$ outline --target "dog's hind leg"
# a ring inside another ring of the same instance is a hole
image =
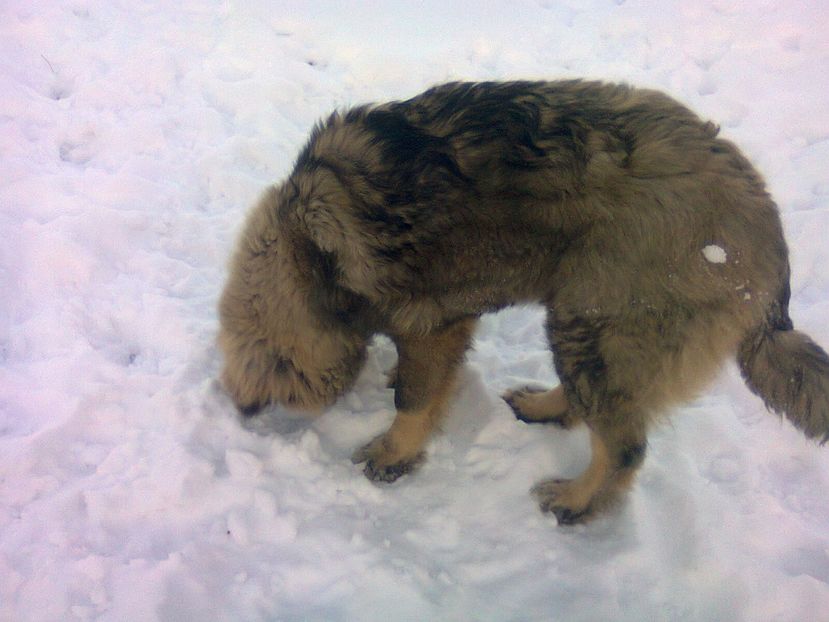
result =
[[[394,383],[396,416],[389,430],[355,452],[352,459],[355,463],[366,463],[364,471],[368,479],[390,482],[415,468],[423,458],[423,448],[441,416],[458,368],[469,345],[477,318],[463,318],[424,336],[398,336],[394,338],[399,354],[397,370]]]
[[[546,391],[529,387],[509,390],[501,396],[514,412],[516,418],[526,423],[551,423],[566,429],[568,429],[581,422],[569,408],[563,385]]]
[[[645,432],[628,422],[619,426],[609,426],[601,425],[591,428],[591,461],[585,472],[573,479],[550,479],[536,484],[531,491],[538,501],[542,511],[553,513],[560,524],[570,524],[584,521],[617,501],[632,484],[636,471],[644,460],[646,448]]]
[[[646,433],[650,415],[661,403],[659,387],[662,382],[661,371],[671,349],[672,335],[660,335],[647,319],[637,318],[631,321],[621,317],[588,318],[572,315],[555,317],[552,313],[548,317],[548,329],[557,372],[561,380],[569,416],[584,421],[590,429],[592,459],[586,470],[574,479],[551,479],[538,483],[532,491],[543,511],[554,513],[561,525],[582,522],[602,511],[622,496],[632,483],[646,453]]]

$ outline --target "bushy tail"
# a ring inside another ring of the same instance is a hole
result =
[[[810,438],[825,443],[829,440],[829,355],[806,335],[791,328],[791,322],[787,321],[788,326],[765,326],[746,337],[741,344],[738,353],[738,360],[742,375],[750,389],[762,398],[769,409],[785,417]]]

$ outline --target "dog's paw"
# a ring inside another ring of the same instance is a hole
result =
[[[528,424],[547,423],[555,425],[567,430],[574,426],[577,421],[565,410],[561,413],[550,414],[546,398],[551,393],[544,389],[527,386],[516,389],[509,390],[502,394],[502,398],[511,409],[517,419]]]
[[[352,456],[352,462],[356,464],[366,463],[363,472],[368,479],[372,481],[391,483],[395,481],[400,477],[413,471],[425,460],[425,454],[421,452],[411,457],[402,457],[396,454],[391,447],[386,435],[381,435],[363,447],[354,452]]]
[[[539,420],[529,418],[525,415],[522,406],[526,400],[526,396],[535,393],[539,393],[543,390],[527,386],[520,388],[508,390],[501,395],[501,397],[511,409],[518,420],[530,423],[537,423]]]
[[[559,525],[571,525],[585,522],[591,518],[592,514],[590,504],[581,502],[576,499],[577,495],[573,487],[572,480],[564,479],[553,479],[538,483],[531,489],[531,493],[536,499],[542,512],[554,514]]]
[[[381,465],[372,460],[367,460],[363,473],[370,481],[391,483],[397,480],[401,476],[412,472],[423,462],[423,455],[421,454],[413,459],[392,464],[386,465]]]

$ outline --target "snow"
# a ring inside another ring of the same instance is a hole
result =
[[[708,262],[717,264],[721,264],[727,262],[727,254],[725,250],[719,246],[714,244],[705,246],[702,250],[703,255]]]
[[[666,0],[658,5],[634,0],[380,3],[197,2],[164,3],[82,0],[48,4],[13,0],[0,4],[0,525],[0,621],[94,620],[829,620],[829,454],[765,411],[729,365],[711,388],[650,434],[648,458],[626,504],[589,525],[563,529],[538,511],[527,490],[542,477],[577,474],[589,460],[586,434],[518,423],[497,395],[516,384],[555,383],[537,308],[512,309],[484,319],[442,433],[432,440],[422,470],[389,486],[372,485],[349,460],[350,452],[390,424],[393,398],[382,373],[395,363],[392,345],[379,338],[354,391],[313,422],[286,417],[280,409],[244,424],[217,386],[216,307],[227,261],[245,212],[265,186],[284,177],[315,120],[338,106],[407,97],[446,79],[591,77],[625,81],[666,90],[717,123],[763,171],[780,206],[792,254],[792,310],[796,325],[829,347],[829,248],[821,234],[829,227],[829,42],[824,33],[829,9],[821,0],[739,2]]]

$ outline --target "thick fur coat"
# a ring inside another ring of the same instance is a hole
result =
[[[759,174],[732,143],[717,137],[718,129],[662,93],[619,85],[565,80],[561,82],[462,83],[444,84],[406,101],[364,106],[333,114],[316,127],[288,179],[269,190],[248,217],[220,304],[220,343],[225,359],[223,383],[242,411],[250,415],[271,402],[319,411],[349,389],[364,360],[367,341],[378,332],[391,336],[400,357],[392,378],[397,416],[391,428],[354,455],[370,478],[392,481],[419,463],[424,445],[439,418],[479,316],[513,304],[540,303],[547,308],[547,331],[560,386],[545,393],[520,387],[504,396],[520,420],[569,426],[585,422],[591,430],[592,460],[586,472],[573,480],[549,479],[533,489],[542,507],[564,523],[584,520],[620,496],[645,456],[647,426],[670,404],[690,397],[710,379],[724,359],[735,354],[749,387],[811,437],[825,441],[829,432],[829,357],[794,327],[788,315],[789,267],[779,216]]]

